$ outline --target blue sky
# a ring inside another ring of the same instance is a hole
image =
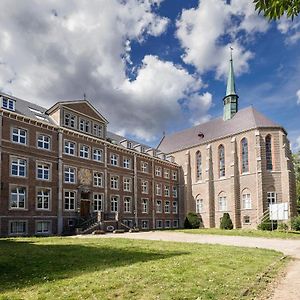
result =
[[[67,2],[52,0],[42,2],[30,0],[25,4],[15,0],[3,0],[0,4],[0,90],[47,107],[59,100],[82,98],[84,93],[109,121],[111,130],[155,146],[164,131],[169,133],[199,124],[222,114],[230,45],[234,48],[233,56],[236,75],[236,83],[241,108],[252,105],[273,120],[281,124],[287,129],[294,150],[300,149],[300,128],[299,124],[300,96],[300,17],[291,22],[283,18],[278,22],[269,22],[255,12],[250,0],[234,0],[229,3],[219,0],[130,0],[126,1],[110,0],[91,0],[88,5],[82,0]]]

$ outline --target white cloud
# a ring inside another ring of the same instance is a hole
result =
[[[229,46],[232,45],[234,49],[235,67],[236,74],[239,74],[247,71],[249,67],[248,62],[253,57],[253,53],[246,49],[245,43],[258,32],[266,32],[268,28],[268,23],[255,12],[253,3],[248,0],[232,0],[230,6],[226,1],[214,0],[201,0],[198,7],[183,11],[181,16],[177,23],[177,36],[185,52],[183,59],[185,63],[194,65],[200,73],[215,69],[217,78],[227,74],[229,53]],[[222,42],[225,35],[229,38],[231,42]]]
[[[300,89],[296,92],[297,100],[297,104],[299,104],[300,106]]]
[[[201,80],[194,77],[181,67],[169,62],[162,61],[157,57],[149,55],[144,58],[142,64],[137,70],[137,78],[131,82],[126,75],[127,64],[131,64],[131,41],[143,42],[149,35],[158,36],[166,30],[169,19],[156,15],[154,7],[163,0],[89,0],[88,6],[84,0],[77,0],[72,2],[53,0],[43,1],[33,0],[22,2],[15,0],[0,1],[0,87],[4,91],[47,107],[61,99],[81,99],[84,93],[110,122],[110,129],[125,134],[131,134],[149,141],[160,135],[162,131],[167,129],[171,122],[185,122],[179,100],[184,101],[189,112],[196,98],[200,107],[203,101],[203,107],[197,110],[197,119],[205,118],[210,104],[208,97],[198,95],[198,91],[202,86]]]
[[[297,43],[300,38],[300,19],[299,17],[293,20],[293,22],[291,19],[287,19],[284,15],[277,23],[277,28],[280,32],[286,36],[285,41],[288,44],[292,44],[290,45]]]

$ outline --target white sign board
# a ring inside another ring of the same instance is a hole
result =
[[[288,204],[286,201],[285,203],[271,204],[269,206],[270,220],[288,220],[289,215],[288,208]]]

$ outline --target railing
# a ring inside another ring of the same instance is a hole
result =
[[[97,215],[95,216],[94,216],[87,220],[79,224],[78,227],[82,229],[83,232],[85,230],[94,224],[98,222],[98,215]]]

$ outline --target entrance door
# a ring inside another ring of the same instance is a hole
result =
[[[80,214],[82,218],[88,218],[90,215],[90,200],[86,200],[82,199],[80,203]]]

